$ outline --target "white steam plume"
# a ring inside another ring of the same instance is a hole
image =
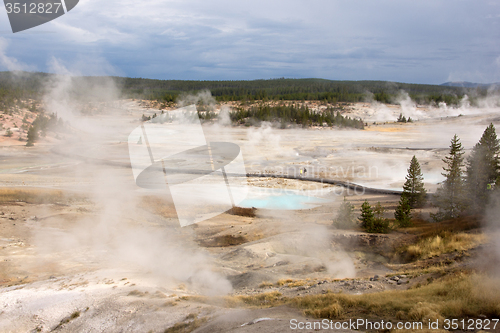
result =
[[[106,162],[119,158],[120,163],[127,164],[128,158],[125,150],[121,151],[120,144],[137,125],[137,120],[131,123],[130,118],[123,117],[126,112],[117,101],[120,94],[119,88],[112,79],[107,78],[91,81],[77,77],[79,70],[70,69],[55,58],[52,62],[52,68],[59,73],[49,85],[44,99],[47,104],[47,111],[56,113],[71,122],[71,126],[78,129],[75,134],[75,140],[68,140],[56,149],[70,155],[75,155],[101,159],[104,163],[82,163],[74,167],[75,183],[82,183],[74,189],[85,192],[95,204],[95,216],[78,220],[69,228],[55,230],[50,228],[43,228],[37,231],[36,242],[39,251],[49,257],[57,258],[68,253],[67,262],[93,263],[98,266],[121,270],[126,269],[137,275],[143,274],[165,282],[171,281],[184,282],[200,292],[207,294],[223,294],[231,291],[231,284],[221,275],[213,270],[210,256],[192,242],[192,230],[188,228],[180,229],[176,220],[172,227],[167,219],[144,210],[139,205],[145,193],[158,196],[158,193],[138,189],[135,185],[131,170],[107,166]],[[164,205],[173,209],[168,193],[160,193],[161,197],[166,197]]]
[[[8,42],[4,37],[0,37],[0,62],[1,66],[9,71],[32,71],[36,69],[36,68],[23,63],[16,59],[17,58],[7,56]]]

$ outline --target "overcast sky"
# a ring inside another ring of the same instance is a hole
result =
[[[500,82],[500,1],[428,0],[312,0],[308,1],[284,0],[172,0],[133,1],[129,0],[81,0],[77,7],[63,16],[49,23],[15,34],[11,32],[5,7],[0,9],[0,70],[19,69],[52,72],[64,67],[75,73],[87,75],[112,75],[166,79],[193,79],[197,80],[230,79],[307,78],[311,77],[339,80],[386,80],[403,82],[440,84],[447,81]]]

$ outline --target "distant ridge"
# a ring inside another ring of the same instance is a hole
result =
[[[468,88],[477,88],[479,87],[484,88],[488,88],[494,86],[498,88],[499,86],[500,88],[500,82],[494,83],[490,83],[486,84],[469,82],[465,81],[456,81],[452,82],[447,82],[440,85],[443,86],[461,87]]]
[[[401,96],[401,91],[407,93],[412,100],[422,105],[445,103],[449,105],[459,105],[463,97],[467,94],[471,103],[474,104],[476,95],[473,90],[480,89],[484,90],[489,88],[470,88],[464,83],[453,82],[442,85],[419,84],[364,80],[360,81],[338,81],[322,79],[287,79],[283,78],[263,80],[165,80],[121,77],[73,76],[71,81],[84,87],[92,87],[112,79],[124,97],[141,99],[158,100],[164,107],[169,103],[174,103],[186,95],[195,94],[207,90],[219,102],[235,101],[248,102],[273,100],[278,101],[322,101],[328,103],[343,103],[366,102],[373,100],[383,103],[397,103]],[[26,99],[44,95],[46,84],[58,79],[56,74],[25,72],[0,72],[0,108],[22,98]],[[79,98],[85,95],[85,91],[75,91],[75,98]],[[500,89],[500,84],[495,89]]]

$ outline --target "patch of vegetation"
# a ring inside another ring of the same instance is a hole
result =
[[[430,278],[427,284],[405,290],[394,290],[357,295],[353,294],[331,293],[310,295],[288,298],[276,291],[244,296],[228,296],[223,298],[227,307],[252,307],[265,308],[283,305],[290,305],[303,310],[305,314],[317,318],[326,318],[334,320],[352,318],[364,318],[368,315],[375,320],[379,319],[397,321],[425,321],[429,319],[455,318],[459,319],[483,315],[489,318],[498,318],[500,314],[500,279],[484,275],[462,272],[457,272],[443,275],[435,279]],[[207,303],[215,300],[199,297],[195,300]],[[413,272],[412,275],[418,275],[422,272]],[[436,272],[444,272],[440,268]]]
[[[405,231],[411,234],[417,235],[420,239],[434,236],[439,235],[444,232],[458,233],[461,232],[480,228],[481,224],[482,216],[468,216],[437,222],[429,222],[424,220],[418,219],[413,219],[414,225],[406,229]]]
[[[433,236],[420,239],[416,244],[408,245],[404,251],[411,260],[420,259],[424,259],[439,255],[456,251],[465,251],[475,247],[486,242],[486,238],[484,234],[474,234],[461,232],[461,233],[442,232],[438,235]]]
[[[397,117],[397,122],[405,123],[410,122],[410,123],[414,121],[411,118],[411,117],[406,118],[401,112],[398,118]]]
[[[476,317],[483,314],[489,317],[498,317],[500,313],[500,305],[498,301],[500,297],[500,280],[486,276],[460,273],[460,274],[446,277],[422,287],[400,291],[398,290],[360,295],[334,294],[311,295],[290,299],[289,303],[303,309],[305,314],[318,318],[340,319],[365,317],[368,312],[373,317],[386,320],[407,320],[418,321],[430,319],[457,318]]]
[[[436,85],[414,84],[380,81],[339,81],[320,79],[288,79],[284,78],[264,80],[191,81],[185,80],[159,80],[136,78],[102,77],[72,77],[73,81],[84,87],[94,87],[112,79],[121,89],[125,97],[142,99],[157,100],[163,104],[175,102],[187,93],[195,93],[209,89],[217,101],[291,100],[297,101],[314,100],[331,103],[365,101],[371,93],[373,99],[383,103],[391,103],[395,101],[401,90],[407,91],[409,95],[417,104],[434,104],[459,105],[464,96],[468,94],[471,105],[477,105],[477,99],[487,96],[488,87],[476,87],[472,88]],[[55,74],[19,72],[15,74],[11,72],[0,72],[0,109],[9,110],[21,99],[39,99],[43,92],[44,84],[58,78]],[[82,100],[88,91],[71,91],[71,98]]]
[[[85,197],[78,195],[65,193],[60,190],[36,189],[26,189],[4,188],[0,190],[0,203],[9,202],[23,202],[35,204],[60,203],[67,203],[75,201],[82,201],[86,200]]]
[[[177,323],[171,327],[166,329],[163,333],[189,333],[193,331],[199,327],[206,322],[207,322],[208,318],[204,317],[200,318],[199,319],[197,314],[192,313],[187,316],[184,320],[184,321],[185,322]]]
[[[138,290],[133,290],[129,292],[127,296],[134,296],[141,297],[145,296],[145,293],[142,292]]]
[[[276,284],[277,286],[281,286],[285,285],[294,281],[293,279],[282,279],[278,280]]]
[[[342,116],[339,111],[334,108],[330,107],[323,111],[313,112],[306,106],[284,105],[274,106],[264,104],[257,106],[253,106],[248,109],[240,109],[230,113],[230,117],[233,123],[252,125],[258,125],[261,121],[276,122],[281,122],[281,127],[285,129],[287,122],[305,127],[312,125],[316,125],[323,126],[323,125],[341,127],[350,127],[360,129],[364,129],[364,122],[360,119],[353,119],[349,117]]]
[[[398,204],[395,210],[395,211],[394,215],[396,220],[399,225],[399,227],[403,227],[403,228],[412,226],[413,224],[411,220],[412,219],[411,208],[408,198],[405,196],[401,196]]]
[[[170,300],[171,301],[167,301],[161,305],[164,307],[169,307],[176,306],[178,303],[174,301]]]
[[[119,78],[120,83],[126,95],[133,98],[142,98],[169,103],[175,101],[185,93],[194,93],[204,90],[210,90],[217,101],[223,101],[288,100],[300,101],[309,100],[317,100],[330,103],[347,102],[357,102],[367,100],[367,92],[373,93],[373,99],[383,103],[390,103],[395,100],[401,90],[408,92],[411,98],[420,104],[437,104],[442,102],[448,105],[458,105],[465,94],[483,96],[487,94],[487,88],[468,88],[447,86],[412,84],[378,81],[337,81],[321,79],[289,79],[283,78],[266,80],[238,81],[192,81],[170,80],[157,80],[133,78]],[[473,105],[476,101],[471,97],[470,101]]]
[[[272,287],[275,285],[271,282],[267,281],[263,281],[263,282],[259,284],[259,288],[267,288]]]
[[[62,328],[63,325],[68,323],[73,320],[79,317],[80,317],[80,311],[74,311],[70,316],[63,318],[59,324],[54,328],[54,330],[58,330],[58,329]]]
[[[334,220],[332,225],[336,228],[341,229],[352,229],[357,225],[355,216],[354,215],[354,206],[350,202],[346,201],[344,196],[344,200],[340,207]]]
[[[33,146],[35,142],[39,139],[40,135],[44,137],[49,130],[54,131],[58,131],[64,129],[64,123],[62,119],[58,118],[56,114],[50,114],[48,117],[43,114],[39,114],[33,122],[29,128],[27,134],[27,146]]]
[[[291,282],[286,286],[290,287],[290,288],[303,286],[309,283],[309,281],[303,280],[295,280]]]
[[[265,308],[272,307],[284,304],[286,299],[282,295],[279,291],[272,291],[268,292],[250,295],[226,296],[222,298],[224,306],[232,308],[244,306],[245,307],[254,307]],[[205,303],[215,302],[218,303],[218,300],[210,299],[206,298],[202,299],[198,298],[198,301]]]
[[[361,214],[359,218],[358,218],[364,231],[371,233],[386,233],[390,231],[389,223],[388,219],[383,218],[384,209],[379,201],[373,210],[367,200],[361,205]]]

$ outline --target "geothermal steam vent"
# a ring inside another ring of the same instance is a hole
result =
[[[207,142],[201,124],[195,105],[186,107],[164,113],[143,124],[132,131],[128,138],[129,155],[136,184],[142,188],[157,191],[170,191],[181,226],[185,226],[205,220],[225,212],[245,199],[248,191],[246,184],[246,172],[240,147],[234,143],[224,142]]]

